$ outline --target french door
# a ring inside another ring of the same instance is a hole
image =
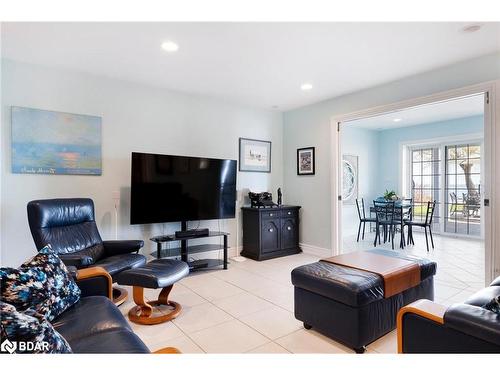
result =
[[[413,146],[409,147],[410,174],[409,179],[410,196],[413,200],[413,211],[414,219],[418,221],[425,221],[427,206],[427,202],[436,200],[436,207],[433,219],[433,232],[477,237],[482,236],[481,214],[482,210],[481,188],[482,178],[482,153],[481,140],[457,143],[447,143]]]
[[[472,143],[449,145],[445,147],[446,163],[446,185],[445,189],[447,206],[444,224],[444,232],[451,233],[476,236],[481,236],[481,144],[479,143]]]
[[[441,183],[442,179],[441,174],[441,152],[440,147],[426,146],[420,147],[412,147],[410,150],[411,170],[410,188],[411,186],[411,197],[413,200],[413,216],[415,221],[425,221],[428,201],[436,201],[436,205],[433,218],[432,227],[433,232],[440,232],[441,214]]]

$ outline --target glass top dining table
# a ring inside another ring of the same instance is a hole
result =
[[[382,197],[380,197],[375,199],[376,202],[381,203],[385,203],[394,202],[394,206],[397,208],[401,208],[403,209],[410,208],[412,205],[410,201],[406,200],[400,200],[402,199],[396,200],[388,200]],[[370,206],[370,213],[375,212],[375,208],[374,206]]]

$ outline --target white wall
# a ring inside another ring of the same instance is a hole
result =
[[[374,199],[380,195],[375,182],[378,181],[379,165],[379,131],[360,128],[353,126],[346,126],[342,132],[341,146],[342,150],[342,155],[346,154],[358,156],[358,195],[359,199],[363,198],[365,203],[365,209],[368,209]],[[359,221],[356,204],[343,204],[342,209],[342,236],[349,236],[357,233]]]
[[[307,178],[296,175],[295,166],[292,162],[284,164],[284,184],[287,194],[287,202],[302,205],[302,218],[300,230],[301,242],[324,249],[331,249],[331,219],[330,214],[331,202],[330,177],[331,157],[331,133],[330,120],[335,116],[440,92],[500,78],[500,53],[496,53],[403,79],[390,83],[328,100],[284,113],[283,137],[284,141],[284,161],[294,157],[297,148],[308,146],[316,146],[316,175]]]
[[[2,150],[1,199],[1,264],[15,266],[36,252],[27,223],[26,206],[27,202],[34,199],[64,197],[90,197],[95,201],[97,222],[102,238],[109,239],[114,238],[114,207],[112,191],[121,191],[119,214],[119,238],[145,239],[144,254],[153,251],[152,243],[148,240],[151,236],[176,230],[179,224],[133,226],[129,224],[130,155],[131,151],[238,159],[238,137],[246,137],[272,141],[272,173],[238,173],[238,190],[274,191],[282,185],[282,114],[275,112],[252,109],[207,98],[192,96],[161,89],[55,69],[3,60],[2,65],[2,102],[1,146]],[[102,116],[102,138],[103,172],[101,176],[27,175],[10,173],[10,106],[23,106],[50,110]],[[222,228],[231,232],[229,246],[235,246],[235,220],[222,220]],[[200,224],[217,228],[218,221]]]

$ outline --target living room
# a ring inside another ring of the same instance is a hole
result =
[[[500,22],[261,22],[47,22],[25,22],[21,19],[1,19],[1,72],[0,259],[3,353],[176,353],[172,358],[201,354],[315,354],[375,354],[436,353],[500,353],[500,283],[499,222],[495,202],[500,193],[495,152],[499,145],[500,91]],[[441,185],[427,187],[438,195],[418,193],[414,181],[427,175],[400,168],[399,159],[432,145],[442,157],[419,162],[443,161],[452,142],[455,149],[465,143],[465,156],[446,157],[446,164],[477,160],[472,183],[446,184],[452,173],[442,167]],[[476,96],[479,113],[460,103],[462,127],[455,116],[394,128],[394,113],[408,122],[412,108]],[[374,217],[362,239],[356,238],[362,222],[353,207],[364,197]],[[356,128],[378,136],[376,156],[361,160],[368,146]],[[340,188],[355,173],[356,188],[351,203],[341,203],[350,195]],[[393,128],[370,127],[370,118],[388,114]],[[453,221],[454,234],[476,235],[472,238],[444,236]],[[362,59],[389,45],[375,62]],[[412,139],[393,135],[395,131],[417,134]],[[342,154],[360,155],[359,165]],[[350,160],[351,170],[343,170],[343,160]],[[438,236],[426,238],[430,226]],[[435,209],[434,226],[427,218]]]

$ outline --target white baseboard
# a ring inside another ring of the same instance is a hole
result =
[[[242,250],[242,246],[237,247],[235,246],[233,247],[229,247],[228,250],[228,258],[230,258],[234,257],[239,256]]]
[[[314,255],[320,257],[327,257],[332,256],[332,254],[331,249],[319,247],[317,246],[301,243],[299,245],[304,253]]]
[[[299,245],[302,250],[304,253],[314,255],[320,257],[327,257],[332,256],[331,249],[318,247],[317,246],[300,243]],[[230,247],[228,250],[228,256],[229,258],[237,256],[239,256],[244,247],[241,246],[237,246],[239,247],[234,246],[236,247]]]

